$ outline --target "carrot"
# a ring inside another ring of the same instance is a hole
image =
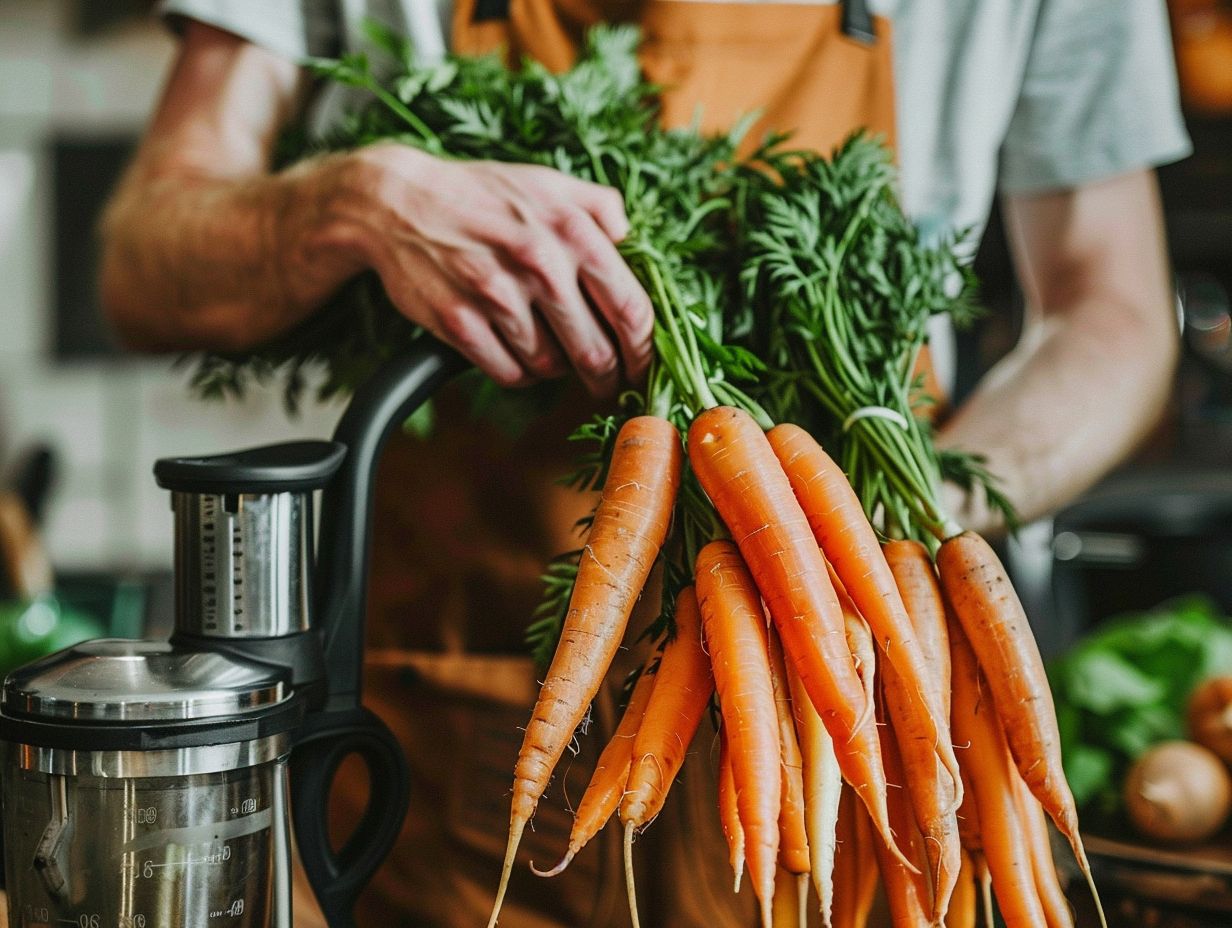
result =
[[[1102,926],[1106,924],[1079,830],[1076,806],[1064,775],[1055,710],[1043,663],[1024,610],[998,557],[984,539],[973,532],[964,532],[945,541],[938,550],[937,564],[945,597],[957,617],[987,678],[996,712],[1000,718],[1013,760],[1027,785],[1070,844],[1095,901]]]
[[[779,839],[778,821],[782,786],[779,737],[764,615],[758,591],[734,544],[719,540],[706,545],[696,557],[695,576],[704,630],[729,749],[740,823],[745,839],[745,856],[750,878],[760,904],[763,925],[770,925]]]
[[[803,428],[783,423],[768,432],[768,439],[785,472],[816,540],[897,673],[894,686],[902,689],[904,703],[911,705],[910,728],[903,731],[904,737],[919,738],[932,747],[950,780],[946,793],[949,811],[956,809],[961,798],[959,773],[949,734],[941,682],[930,674],[913,626],[874,531],[857,496],[840,467]],[[922,772],[941,789],[940,779],[925,768]]]
[[[969,775],[966,769],[962,769],[962,778],[964,785],[964,798],[956,815],[961,847],[970,853],[981,853],[983,849],[978,811],[975,802]],[[959,744],[960,750],[971,746]]]
[[[1002,915],[1008,928],[1040,928],[1047,923],[1036,890],[1029,849],[1021,830],[1012,778],[1017,776],[1011,761],[1000,721],[989,700],[983,698],[985,680],[979,669],[975,654],[961,628],[953,623],[949,629],[951,648],[953,723],[955,737],[964,745],[962,762],[967,772],[978,812],[983,850]]]
[[[732,534],[770,612],[788,658],[795,667],[810,698],[834,740],[843,774],[857,789],[884,841],[898,854],[885,810],[885,774],[881,767],[879,745],[861,682],[846,644],[842,613],[817,543],[765,434],[749,414],[730,407],[715,407],[700,413],[689,428],[688,449],[693,471]]]
[[[924,844],[932,876],[933,920],[942,919],[957,880],[961,851],[957,820],[952,801],[951,778],[939,765],[926,728],[918,724],[919,717],[894,664],[886,663],[882,666],[885,703],[892,723],[904,769],[912,773],[909,792],[914,819],[925,839]],[[949,652],[944,605],[931,558],[925,546],[913,541],[891,541],[882,550],[915,632],[922,662],[930,679],[942,681],[942,710],[950,717],[950,683]]]
[[[945,928],[976,928],[978,904],[975,868],[970,855],[965,850],[960,853],[960,865],[956,884],[944,922]]]
[[[638,919],[630,849],[635,830],[645,826],[661,811],[714,690],[709,658],[703,648],[700,613],[694,587],[686,587],[677,595],[675,615],[675,637],[666,645],[644,715],[633,744],[629,777],[619,808],[619,817],[624,827],[626,881],[634,926],[638,926]]]
[[[703,648],[700,610],[694,587],[684,588],[677,597],[675,616],[675,637],[666,645],[642,722],[634,739],[629,777],[619,809],[622,822],[641,828],[660,812],[714,690],[710,659]]]
[[[829,923],[832,928],[865,928],[876,894],[878,874],[873,832],[866,811],[850,786],[842,788],[836,832],[836,846],[833,906]]]
[[[776,872],[775,890],[772,911],[772,928],[807,928],[807,876],[794,874],[784,867],[780,865]]]
[[[834,588],[844,617],[845,633],[849,650],[854,660],[857,673],[863,685],[866,699],[866,713],[871,715],[875,710],[877,674],[876,646],[871,631],[851,600],[832,566],[827,562],[828,575]]]
[[[890,540],[881,547],[914,629],[928,677],[936,681],[941,694],[941,707],[947,719],[950,712],[951,693],[950,678],[950,660],[945,607],[933,559],[924,545],[914,540]]]
[[[607,476],[582,555],[559,644],[538,697],[515,766],[509,835],[500,881],[487,928],[495,927],[523,832],[549,782],[550,776],[599,688],[623,636],[632,609],[644,585],[667,534],[680,479],[681,449],[675,426],[660,417],[642,416],[628,420],[619,432]]]
[[[740,823],[732,765],[725,726],[721,725],[719,730],[720,740],[718,791],[719,809],[721,826],[729,848],[729,858],[734,874],[733,892],[739,894],[744,865],[745,843],[743,829]]]
[[[1015,776],[1014,781],[1020,821],[1029,848],[1036,889],[1044,909],[1048,928],[1074,928],[1074,919],[1057,873],[1043,809],[1031,793],[1022,778]]]
[[[556,876],[564,870],[576,855],[602,828],[616,810],[626,787],[632,762],[634,740],[641,722],[657,676],[644,666],[636,682],[623,715],[610,741],[598,759],[594,772],[576,812],[567,850],[560,862],[550,870],[542,871],[531,865],[532,871],[542,877]]]
[[[863,928],[863,924],[856,911],[856,891],[857,875],[868,869],[876,869],[875,859],[869,862],[861,862],[858,858],[860,849],[856,835],[853,808],[859,801],[851,792],[849,786],[841,789],[837,820],[835,824],[835,858],[831,876],[832,888],[829,910],[822,909],[823,922],[827,928]]]
[[[979,885],[982,911],[986,928],[995,928],[995,921],[992,894],[991,874],[986,860],[982,851],[971,854],[976,879]]]
[[[880,872],[894,928],[924,928],[934,923],[929,913],[932,909],[927,880],[919,873],[913,874],[879,844],[876,849]],[[925,852],[913,819],[909,791],[892,724],[883,711],[879,713],[880,731],[883,761],[890,786],[888,801],[891,824],[902,847],[912,861],[923,863]]]
[[[781,805],[779,814],[780,844],[779,859],[781,868],[795,876],[800,926],[807,925],[807,899],[809,875],[811,871],[811,857],[807,834],[802,755],[797,734],[789,680],[781,644],[772,626],[768,631],[769,654],[780,735],[781,760],[783,781]]]
[[[805,826],[803,771],[802,757],[796,731],[790,688],[781,643],[772,627],[768,632],[768,648],[779,730],[783,785],[779,822],[780,832],[779,858],[781,866],[794,875],[809,874],[811,867],[809,849]]]
[[[842,780],[832,740],[807,695],[793,667],[787,666],[787,673],[802,762],[806,829],[813,883],[819,898],[823,924],[830,925],[834,894],[834,876],[837,825],[842,787]],[[872,669],[870,665],[867,669],[871,677]]]

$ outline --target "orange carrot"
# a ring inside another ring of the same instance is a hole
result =
[[[1013,779],[1022,829],[1029,848],[1036,889],[1044,909],[1048,928],[1074,928],[1074,919],[1060,881],[1055,865],[1045,817],[1042,807],[1030,792],[1022,778],[1015,775]]]
[[[739,893],[744,866],[745,840],[740,820],[729,746],[725,726],[721,725],[719,730],[720,740],[718,791],[719,809],[721,826],[729,848],[729,858],[734,874],[733,892]]]
[[[803,874],[794,874],[784,867],[779,865],[776,873],[775,890],[772,911],[772,928],[807,928],[807,876]]]
[[[686,752],[714,690],[710,659],[703,648],[700,610],[694,587],[685,587],[676,598],[675,637],[666,645],[642,722],[634,739],[632,763],[626,788],[619,807],[621,822],[642,827],[660,812],[669,790],[684,761]]]
[[[970,867],[972,880],[977,899],[976,906],[982,911],[985,928],[993,928],[994,920],[991,893],[991,880],[983,853],[979,829],[978,813],[975,806],[974,790],[969,781],[965,768],[963,772],[964,792],[963,802],[957,814],[959,832],[963,858],[963,867]],[[959,745],[960,767],[962,750],[970,746]],[[956,903],[951,902],[951,912]]]
[[[788,658],[795,667],[810,698],[832,736],[845,778],[856,787],[884,841],[898,854],[885,809],[885,785],[878,740],[861,682],[846,644],[842,612],[817,543],[765,434],[748,413],[727,406],[706,410],[693,421],[688,434],[689,458],[696,476],[732,534],[770,612]]]
[[[607,476],[581,558],[559,644],[538,697],[515,766],[509,835],[500,881],[488,928],[496,925],[521,837],[556,766],[599,688],[623,636],[631,612],[666,538],[680,478],[681,446],[675,427],[668,421],[651,415],[632,418],[619,431]]]
[[[627,784],[632,761],[634,740],[643,717],[657,675],[643,668],[634,687],[623,715],[611,739],[598,759],[594,772],[576,812],[567,850],[560,862],[550,870],[542,871],[531,865],[532,872],[544,877],[556,876],[565,869],[575,856],[603,827],[617,809]]]
[[[779,839],[778,821],[782,784],[779,739],[764,614],[756,586],[733,543],[720,541],[707,544],[696,557],[695,578],[705,634],[731,759],[733,777],[749,875],[760,904],[763,925],[770,925]]]
[[[911,730],[903,733],[906,737],[918,737],[932,746],[949,779],[947,812],[957,808],[961,795],[958,767],[951,744],[940,681],[932,675],[922,655],[917,636],[874,531],[857,496],[840,467],[805,430],[791,424],[781,424],[769,431],[768,439],[785,472],[816,539],[863,618],[867,621],[881,648],[897,672],[895,686],[900,686],[906,703],[912,705]],[[941,788],[940,779],[925,769],[924,774]]]
[[[849,787],[844,787],[841,792],[835,831],[835,855],[831,878],[833,886],[829,910],[822,910],[823,924],[828,928],[863,928],[864,922],[859,919],[856,910],[856,888],[857,876],[864,868],[876,870],[875,858],[865,863],[858,860],[859,848],[855,830],[853,807],[860,802],[851,792]]]
[[[1076,807],[1064,775],[1055,710],[1043,663],[1024,610],[998,557],[984,539],[973,532],[964,532],[945,541],[938,550],[937,564],[945,597],[962,626],[988,682],[993,702],[1016,766],[1032,792],[1070,844],[1093,895],[1102,925],[1106,925],[1079,831]]]
[[[927,728],[919,724],[920,719],[894,664],[888,662],[882,665],[885,702],[893,727],[904,769],[911,772],[910,796],[914,819],[923,835],[932,878],[933,920],[942,919],[958,877],[961,851],[956,814],[952,802],[952,779],[937,762]],[[882,550],[915,632],[925,673],[942,683],[942,706],[947,718],[950,710],[950,673],[945,611],[931,557],[924,546],[915,541],[891,541]]]
[[[847,594],[845,588],[830,564],[826,563],[828,575],[835,590],[844,617],[846,640],[865,691],[866,711],[870,716],[875,711],[877,676],[876,646],[870,629]]]
[[[877,862],[875,850],[875,839],[866,811],[852,789],[848,786],[842,789],[836,833],[836,846],[833,907],[829,922],[830,928],[866,928],[877,888]]]
[[[851,802],[856,839],[859,849],[857,864],[860,868],[855,886],[857,913],[863,912],[863,917],[866,922],[876,899],[878,883],[877,857],[876,852],[879,842],[866,806],[861,803]]]
[[[962,772],[962,778],[964,785],[964,797],[956,816],[961,846],[970,853],[975,854],[981,853],[983,848],[978,811],[974,800],[969,772],[964,768]],[[971,746],[959,744],[959,750],[966,749]]]
[[[894,928],[926,928],[934,922],[929,913],[932,909],[927,881],[921,873],[913,874],[879,844],[876,849],[879,867]],[[880,711],[880,730],[883,761],[890,786],[888,802],[891,823],[901,847],[913,862],[923,863],[925,856],[922,840],[914,823],[909,792],[891,721]],[[883,673],[889,665],[882,664]]]
[[[783,784],[779,818],[780,838],[780,866],[795,877],[800,926],[807,926],[807,899],[809,875],[811,871],[811,857],[807,834],[802,755],[797,734],[789,680],[781,644],[774,629],[770,627],[768,631],[769,654],[779,727]]]
[[[995,928],[994,905],[993,907],[991,874],[986,859],[981,851],[971,853],[972,863],[979,888],[982,911],[986,928]]]
[[[709,657],[703,648],[700,612],[694,587],[686,587],[677,595],[675,615],[675,637],[666,645],[640,727],[634,740],[629,778],[619,808],[619,817],[624,827],[626,878],[633,922],[637,927],[638,921],[630,848],[635,830],[645,826],[661,811],[714,690]]]
[[[787,673],[802,761],[806,830],[813,883],[819,898],[823,922],[829,925],[833,905],[837,823],[842,786],[842,780],[832,740],[807,695],[793,667],[787,665]],[[869,666],[865,668],[871,677],[873,668]]]
[[[811,868],[809,849],[805,825],[805,819],[802,757],[796,732],[789,682],[781,644],[774,629],[768,631],[769,657],[778,721],[783,779],[783,789],[779,819],[780,835],[779,855],[780,863],[788,872],[797,875],[809,873]]]
[[[914,540],[893,540],[884,544],[882,550],[913,626],[920,649],[921,656],[929,678],[936,680],[941,694],[942,709],[949,718],[951,693],[949,648],[944,601],[932,558],[925,546]]]
[[[981,842],[999,906],[1007,928],[1039,928],[1046,925],[1046,918],[1037,894],[1029,849],[1022,834],[1012,777],[1016,777],[999,719],[984,691],[985,680],[979,669],[975,654],[961,628],[953,624],[949,628],[951,649],[953,724],[955,736],[961,745],[962,763],[967,771],[979,818]]]
[[[960,865],[956,884],[944,922],[945,928],[975,928],[977,919],[978,902],[975,869],[969,854],[964,849],[960,856]]]

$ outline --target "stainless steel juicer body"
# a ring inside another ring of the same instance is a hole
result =
[[[289,691],[283,674],[219,654],[176,649],[168,643],[105,639],[87,642],[16,672],[7,679],[3,695],[6,710],[51,722],[91,721],[103,725],[199,726],[235,717],[246,721],[216,729],[222,742],[141,750],[102,748],[106,741],[88,739],[71,747],[36,746],[6,741],[2,744],[4,828],[11,926],[61,925],[134,927],[219,924],[287,928],[291,925],[286,771],[290,745]],[[285,718],[261,731],[252,728],[257,718],[273,719],[280,710]]]
[[[350,928],[354,901],[397,837],[407,806],[406,758],[384,724],[361,705],[362,643],[373,478],[377,458],[390,433],[462,365],[455,355],[427,341],[383,366],[357,393],[330,442],[294,442],[230,454],[158,461],[154,472],[160,485],[171,491],[175,516],[176,631],[170,642],[96,639],[14,671],[0,692],[0,797],[3,803],[4,869],[12,928],[208,928],[290,928],[289,822],[293,822],[300,857],[331,928]],[[326,829],[327,798],[338,766],[355,754],[368,766],[368,808],[343,846],[335,851]],[[313,557],[313,492],[323,489],[319,554]]]

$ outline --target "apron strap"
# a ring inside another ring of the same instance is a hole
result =
[[[472,23],[480,23],[490,21],[504,21],[510,18],[510,0],[475,0],[474,6],[471,18]]]
[[[876,41],[876,35],[872,15],[868,5],[868,0],[839,0],[842,9],[841,24],[842,31],[847,37],[866,45],[873,45]]]

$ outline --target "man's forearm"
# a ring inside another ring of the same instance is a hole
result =
[[[994,368],[938,435],[938,444],[980,453],[1023,519],[1030,520],[1063,505],[1090,486],[1131,451],[1156,421],[1168,396],[1177,349],[1177,336],[1162,326],[1142,326],[1143,313],[1091,296],[1082,304],[1038,322],[1021,345]],[[951,487],[948,494],[961,524],[984,531],[997,529],[998,521],[979,494],[969,498]]]
[[[362,262],[330,238],[332,190],[340,165],[322,161],[279,175],[261,175],[246,179],[218,178],[190,171],[151,171],[138,162],[124,181],[104,218],[102,294],[110,315],[121,335],[138,347],[159,351],[204,346],[231,351],[261,342],[304,318],[345,280],[362,268]]]
[[[1158,191],[1153,170],[1141,169],[1070,189],[1008,196],[1004,201],[1006,226],[1028,308],[1027,321],[1020,344],[986,376],[968,402],[940,432],[939,444],[981,454],[1024,520],[1034,519],[1072,500],[1126,456],[1156,422],[1169,393],[1179,342]],[[950,486],[951,504],[964,524],[987,531],[996,524],[981,498],[967,499]]]

